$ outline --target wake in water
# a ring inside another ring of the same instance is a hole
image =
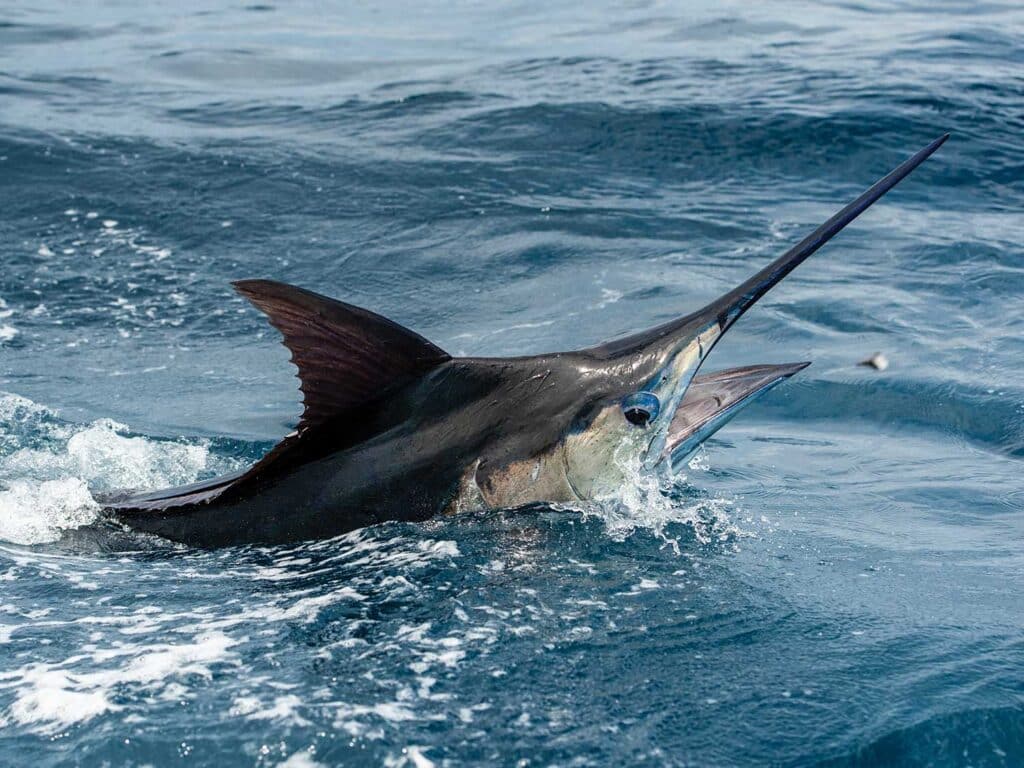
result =
[[[25,398],[10,394],[0,394],[0,539],[19,544],[37,544],[59,540],[62,531],[95,522],[100,509],[92,492],[152,488],[188,483],[210,474],[234,470],[231,460],[212,453],[206,440],[161,441],[129,434],[128,427],[105,418],[84,426],[65,423],[52,411]]]
[[[432,632],[429,622],[409,626],[380,641],[407,655],[421,678],[416,690],[370,706],[301,700],[291,692],[292,685],[266,684],[266,670],[251,657],[252,636],[281,635],[333,617],[356,629],[361,622],[347,623],[371,597],[399,602],[422,590],[420,573],[431,567],[446,567],[461,554],[453,541],[357,531],[327,542],[310,542],[288,548],[235,551],[227,562],[216,553],[202,552],[148,561],[146,576],[133,576],[133,560],[76,558],[0,547],[0,580],[24,580],[34,573],[76,597],[60,610],[29,610],[30,603],[13,594],[0,610],[15,622],[0,624],[0,645],[17,640],[43,626],[79,643],[82,653],[66,656],[60,653],[0,669],[0,698],[9,704],[0,710],[0,727],[23,726],[40,735],[51,735],[125,709],[125,702],[150,701],[152,706],[174,706],[203,695],[219,672],[234,670],[228,679],[243,679],[222,710],[233,718],[251,722],[309,724],[303,714],[330,708],[340,727],[353,734],[367,730],[366,719],[411,720],[419,699],[430,700],[431,669],[450,669],[467,654],[464,646],[481,639],[481,633]],[[219,602],[215,592],[223,583],[236,584],[244,595],[259,594],[259,600]],[[370,645],[357,634],[328,644],[319,652],[364,650]],[[94,595],[134,583],[122,600],[95,610]],[[185,587],[191,595],[179,600],[174,594]]]

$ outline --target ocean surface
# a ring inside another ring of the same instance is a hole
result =
[[[858,766],[1021,766],[1024,762],[1024,11],[1018,2],[777,2],[473,3],[41,3],[0,5],[0,765],[50,766]],[[101,491],[181,484],[247,466],[292,428],[301,409],[296,380],[276,331],[229,288],[230,280],[261,276],[296,283],[388,315],[456,354],[509,355],[584,347],[691,311],[760,268],[917,148],[948,130],[953,136],[932,159],[765,298],[726,337],[705,368],[812,360],[814,364],[723,428],[669,488],[638,476],[616,502],[572,510],[537,508],[370,528],[326,542],[200,551],[153,540],[105,541],[87,535]],[[889,359],[886,371],[856,365],[877,352]]]

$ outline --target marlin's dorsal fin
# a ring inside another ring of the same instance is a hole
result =
[[[297,368],[304,399],[304,411],[298,426],[299,432],[327,421],[351,409],[374,401],[386,392],[410,381],[451,358],[448,354],[421,336],[375,313],[287,284],[266,280],[243,280],[233,283],[236,290],[267,315],[271,323],[279,330]]]

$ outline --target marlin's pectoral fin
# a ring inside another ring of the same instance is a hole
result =
[[[153,491],[126,494],[122,493],[100,493],[95,497],[107,509],[121,512],[130,510],[139,511],[164,511],[206,503],[220,497],[225,491],[246,474],[244,470],[191,484]]]
[[[325,422],[353,408],[379,398],[383,393],[411,380],[450,359],[449,355],[420,335],[372,312],[294,286],[267,280],[244,280],[233,283],[238,292],[266,314],[273,325],[279,330],[297,368],[304,399],[304,410],[298,430]]]

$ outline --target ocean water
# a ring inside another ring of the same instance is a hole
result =
[[[477,3],[42,3],[0,6],[0,765],[50,766],[619,765],[756,766],[1022,766],[1024,759],[1024,15],[1019,3],[874,2],[786,3]],[[457,354],[509,355],[581,347],[671,318],[725,291],[786,248],[911,152],[947,130],[954,135],[937,155],[770,294],[729,333],[706,367],[813,360],[815,364],[753,406],[706,445],[671,488],[638,477],[615,504],[572,510],[538,507],[417,524],[386,524],[325,542],[201,551],[155,541],[112,541],[88,535],[99,491],[184,483],[250,464],[296,423],[300,393],[275,331],[229,289],[231,279],[264,276],[304,285],[386,314]],[[891,362],[884,372],[856,365],[878,351]]]

